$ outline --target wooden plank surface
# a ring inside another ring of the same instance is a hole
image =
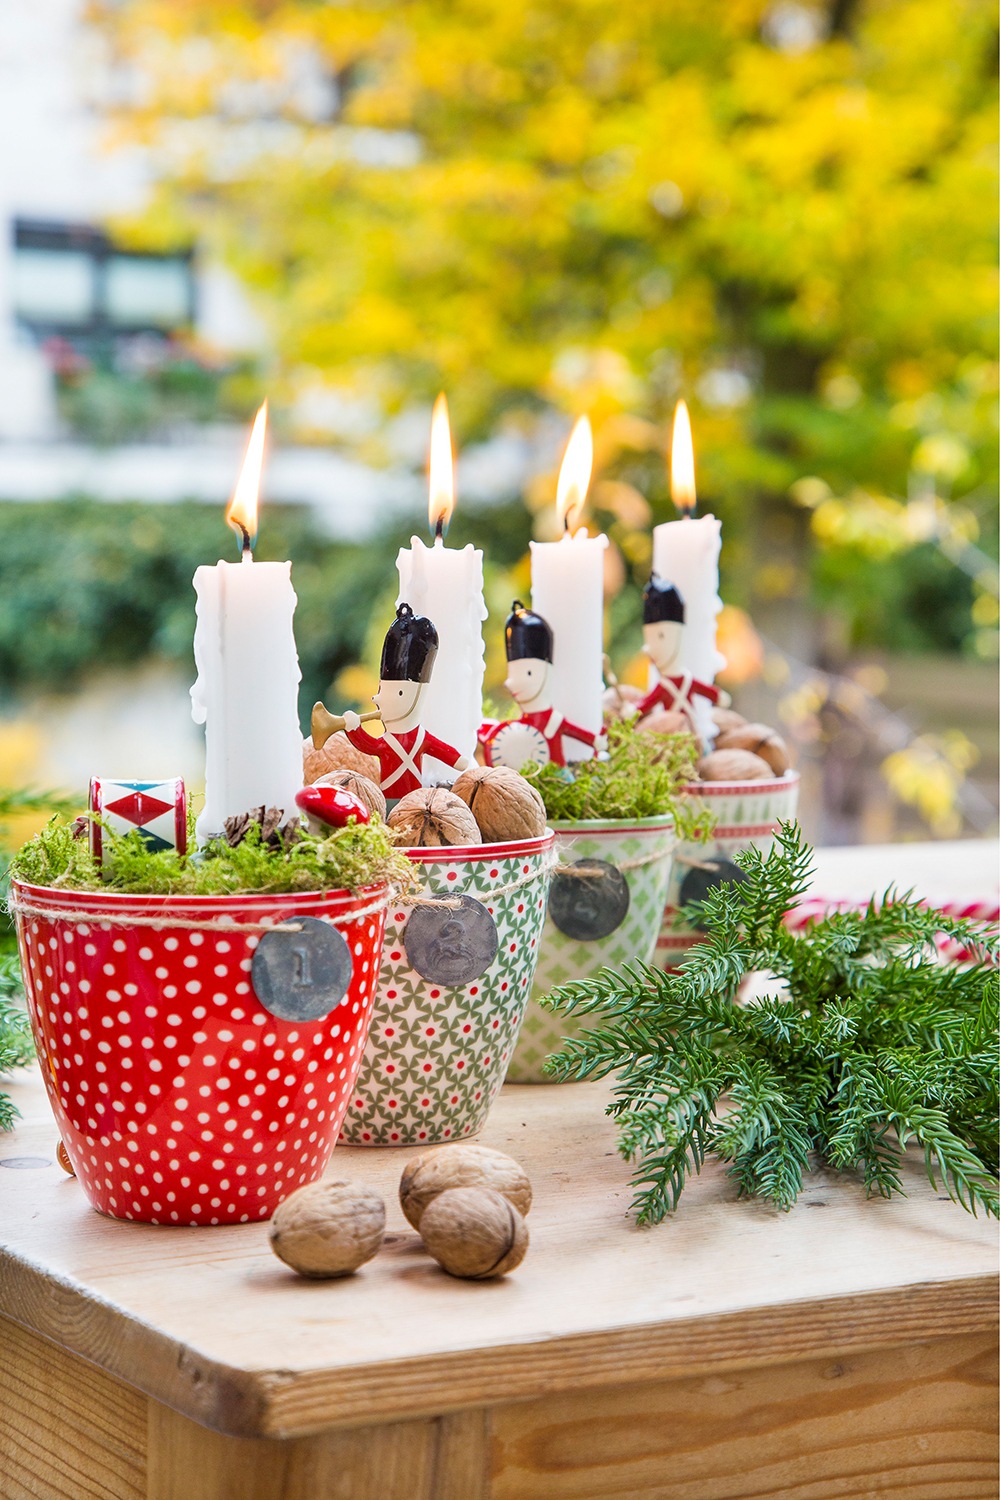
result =
[[[509,1406],[494,1413],[491,1500],[723,1500],[864,1500],[890,1494],[894,1500],[996,1500],[998,1475],[995,1341],[978,1334],[933,1343],[693,1380],[570,1395]]]
[[[535,1184],[529,1256],[515,1275],[500,1283],[461,1283],[444,1276],[426,1256],[395,1203],[398,1178],[412,1151],[337,1148],[333,1168],[383,1192],[389,1208],[389,1240],[377,1258],[349,1281],[310,1284],[294,1277],[271,1256],[261,1225],[192,1230],[118,1223],[97,1216],[54,1162],[55,1133],[38,1078],[15,1084],[25,1121],[13,1135],[0,1137],[0,1158],[38,1157],[47,1165],[0,1172],[0,1310],[211,1428],[246,1435],[288,1435],[437,1414],[591,1386],[721,1374],[728,1371],[972,1333],[995,1326],[995,1232],[932,1191],[917,1160],[906,1164],[907,1199],[866,1201],[856,1180],[824,1172],[811,1178],[796,1208],[786,1215],[758,1202],[738,1202],[726,1175],[714,1164],[689,1189],[678,1215],[658,1229],[638,1231],[628,1218],[628,1169],[616,1153],[605,1084],[506,1088],[481,1139],[521,1159]],[[962,869],[991,859],[978,845],[960,845]],[[902,876],[908,851],[883,856]],[[883,868],[874,886],[894,878]]]
[[[6,1318],[0,1317],[0,1496],[9,1500],[145,1500],[146,1484],[147,1398],[134,1389],[116,1380],[93,1365],[67,1356],[64,1352]]]

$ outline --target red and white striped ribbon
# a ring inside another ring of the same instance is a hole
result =
[[[791,931],[800,931],[811,923],[837,911],[864,911],[869,903],[812,896],[801,902],[785,914],[784,923]],[[1000,922],[1000,903],[994,898],[971,902],[948,902],[937,905],[936,909],[953,918],[969,920],[984,929],[984,936]],[[971,962],[981,958],[981,954],[969,949],[953,938],[940,933],[935,941],[937,949],[943,960],[955,962]],[[927,906],[931,903],[920,903]]]

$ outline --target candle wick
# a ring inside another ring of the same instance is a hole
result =
[[[235,520],[235,525],[239,532],[241,537],[241,561],[245,563],[252,562],[252,546],[250,536],[248,530],[239,520]]]
[[[439,516],[435,521],[434,534],[435,543],[443,543],[444,534],[445,528],[443,516]]]

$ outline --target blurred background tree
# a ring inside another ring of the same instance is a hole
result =
[[[47,461],[70,433],[130,454],[134,506],[69,496],[96,471],[86,464],[45,504],[3,503],[0,525],[0,782],[86,785],[97,717],[136,765],[155,754],[199,776],[200,744],[178,731],[193,670],[191,572],[232,545],[220,517],[226,482],[145,488],[150,438],[167,460],[203,432],[202,456],[269,393],[279,449],[364,477],[364,528],[337,531],[344,496],[331,479],[331,506],[267,475],[260,556],[291,557],[296,575],[303,723],[318,692],[339,703],[366,699],[394,594],[394,549],[420,523],[415,484],[432,396],[446,388],[465,469],[451,540],[481,545],[487,562],[487,693],[504,705],[501,624],[512,596],[528,588],[527,540],[555,534],[555,466],[572,418],[585,409],[596,427],[596,466],[587,521],[607,532],[608,645],[620,676],[639,676],[639,590],[648,575],[651,526],[671,515],[664,454],[669,413],[681,393],[693,410],[702,505],[722,516],[725,680],[750,718],[780,715],[796,741],[809,834],[833,842],[995,828],[996,487],[995,14],[982,0],[514,0],[337,0],[83,0],[89,16],[77,50],[101,61],[95,107],[151,188],[142,214],[87,229],[102,268],[123,253],[166,276],[227,262],[271,333],[228,354],[201,333],[198,293],[158,336],[107,326],[95,347],[70,332],[47,339],[62,423],[40,457]],[[150,503],[197,494],[211,506]]]
[[[725,0],[513,0],[316,5],[312,0],[134,0],[128,7],[96,0],[94,14],[133,79],[119,129],[152,150],[164,173],[153,206],[130,231],[147,245],[206,235],[257,292],[273,328],[277,382],[289,398],[306,377],[386,415],[446,387],[461,441],[587,409],[597,429],[596,519],[613,537],[609,594],[648,568],[650,523],[668,514],[663,451],[666,416],[679,393],[693,398],[703,499],[724,518],[726,597],[777,637],[802,637],[802,601],[809,592],[822,608],[812,653],[834,664],[854,645],[995,652],[997,610],[987,568],[959,568],[941,552],[942,529],[992,545],[996,480],[995,9],[983,0],[829,0],[828,4]],[[627,655],[637,642],[635,590],[611,612],[615,641]],[[529,496],[544,532],[552,485]],[[365,457],[380,459],[378,423],[361,444]]]

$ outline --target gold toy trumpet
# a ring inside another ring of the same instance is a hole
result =
[[[314,748],[321,749],[332,735],[346,729],[346,722],[344,716],[331,714],[322,702],[316,702],[313,707],[311,718],[311,732]],[[365,712],[359,716],[362,723],[382,718],[378,710]]]

